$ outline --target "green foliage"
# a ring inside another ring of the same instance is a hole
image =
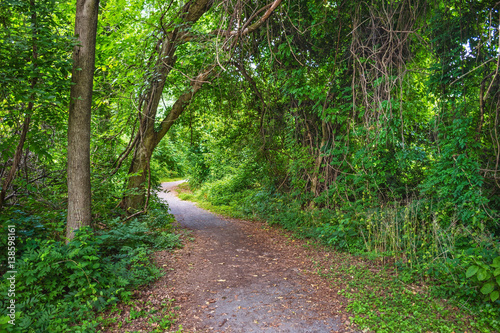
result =
[[[185,166],[186,162],[183,158],[184,155],[177,150],[182,147],[180,147],[170,140],[163,140],[154,151],[153,156],[151,163],[152,175],[156,176],[157,179],[160,174],[162,178],[174,178],[181,177],[185,175]]]
[[[31,118],[30,127],[38,130],[29,131],[28,138],[31,150],[46,161],[53,159],[52,150],[53,143],[50,139],[56,131],[64,130],[66,101],[69,94],[69,82],[67,78],[71,69],[70,53],[73,45],[73,39],[69,37],[68,13],[64,10],[68,8],[69,3],[50,0],[35,1],[32,6],[29,1],[7,1],[0,2],[0,15],[2,22],[0,29],[0,62],[2,66],[0,74],[0,117],[2,121],[0,125],[0,148],[1,152],[0,161],[4,163],[13,156],[19,137],[19,128],[25,118]]]
[[[339,271],[329,271],[326,275],[330,278],[345,281],[345,287],[339,292],[350,300],[347,309],[353,312],[353,316],[349,319],[361,329],[367,328],[380,332],[391,332],[395,331],[408,332],[434,331],[443,332],[469,331],[490,332],[498,329],[498,322],[494,317],[494,313],[484,314],[479,318],[469,318],[469,311],[464,311],[459,303],[443,299],[423,290],[417,285],[412,285],[391,276],[395,273],[383,267],[367,267],[358,263],[354,264],[344,263],[344,268]]]
[[[159,207],[145,217],[128,221],[124,223],[118,218],[108,222],[106,229],[94,232],[87,228],[80,229],[76,234],[75,239],[67,244],[63,242],[40,238],[43,233],[32,233],[21,242],[16,250],[22,253],[18,260],[16,281],[23,281],[16,284],[16,310],[19,314],[16,325],[20,331],[27,332],[36,331],[69,332],[78,328],[83,331],[90,331],[97,327],[94,314],[121,300],[130,299],[130,290],[140,285],[149,283],[160,276],[160,270],[150,262],[149,256],[152,250],[170,248],[180,246],[179,237],[171,233],[172,216],[165,214],[165,208]],[[0,291],[2,308],[6,309],[8,282],[6,273],[3,277]],[[5,224],[15,224],[20,236],[23,229],[31,220],[24,217],[17,221],[7,220]],[[13,327],[5,324],[3,328]]]
[[[248,192],[244,190],[251,190],[254,186],[257,179],[258,169],[257,171],[258,165],[249,162],[239,166],[239,167],[234,174],[220,180],[218,180],[212,183],[207,183],[201,188],[201,192],[206,194],[206,196],[211,203],[215,205],[228,205],[233,202],[237,202],[246,196]]]
[[[467,279],[474,278],[481,287],[480,292],[483,294],[493,302],[497,301],[499,299],[500,285],[500,255],[499,257],[494,258],[492,263],[488,265],[481,262],[476,261],[475,265],[470,266],[467,270],[465,275]]]
[[[479,147],[473,140],[471,133],[470,119],[462,120],[458,119],[445,129],[446,136],[441,143],[441,152],[438,160],[433,162],[433,166],[426,171],[427,176],[422,185],[422,193],[435,199],[438,218],[443,225],[450,225],[454,216],[465,225],[479,229],[496,228],[496,222],[488,217],[496,214],[488,210],[488,199],[481,190],[485,180],[477,171],[479,167],[479,161],[475,153]],[[465,154],[466,147],[470,150]]]
[[[54,0],[24,1],[6,0],[0,3],[0,174],[2,183],[9,171],[24,120],[31,122],[19,169],[7,193],[7,204],[0,217],[1,225],[14,224],[19,235],[20,275],[24,280],[19,320],[24,328],[53,331],[91,330],[98,324],[89,313],[129,296],[132,287],[151,281],[158,273],[148,262],[149,250],[178,246],[178,237],[172,234],[166,208],[152,198],[148,216],[122,223],[120,201],[132,191],[125,190],[128,166],[145,130],[159,127],[181,93],[188,92],[200,70],[214,65],[224,67],[202,88],[151,155],[150,168],[153,193],[161,179],[187,176],[196,194],[185,194],[220,212],[261,219],[294,231],[298,237],[316,237],[334,248],[376,257],[392,257],[404,283],[421,279],[448,298],[468,299],[474,310],[487,315],[484,326],[499,327],[493,318],[499,303],[498,265],[500,226],[498,123],[500,80],[498,73],[498,10],[487,1],[411,2],[332,2],[299,0],[287,3],[286,15],[270,15],[264,30],[226,40],[209,34],[216,29],[231,29],[250,11],[215,5],[189,28],[177,13],[185,6],[181,3],[112,0],[101,3],[92,112],[91,161],[94,232],[82,229],[74,243],[64,244],[66,185],[66,115],[70,78],[74,5]],[[382,302],[368,294],[352,302],[351,308],[361,315],[354,321],[381,332],[395,330],[396,314],[377,314],[363,303],[373,301],[392,312],[391,302],[408,309],[410,302],[396,297],[408,293],[398,285],[396,293]],[[159,75],[157,57],[166,40],[181,32],[190,40],[176,43],[174,67],[165,69],[165,88],[147,128],[141,109]],[[452,325],[447,328],[427,310],[418,308],[419,314],[405,312],[404,324],[430,331],[459,329]],[[412,303],[428,301],[427,297],[411,296]]]
[[[359,223],[356,217],[351,218],[350,216],[337,212],[332,218],[330,222],[322,225],[318,228],[319,237],[325,240],[327,244],[340,249],[347,249],[362,248],[361,240],[359,236]]]
[[[209,174],[209,169],[205,161],[204,150],[203,146],[199,146],[195,147],[190,147],[190,149],[186,159],[188,163],[190,183],[194,186],[200,186],[207,178]]]

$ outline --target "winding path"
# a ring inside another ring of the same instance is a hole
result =
[[[189,332],[351,332],[343,306],[345,302],[325,280],[313,272],[313,267],[309,259],[312,251],[300,246],[300,241],[291,240],[282,230],[267,227],[262,223],[223,218],[197,207],[194,203],[180,200],[174,193],[176,188],[182,181],[162,184],[166,193],[161,193],[160,197],[167,201],[178,223],[183,227],[191,230],[192,242],[188,241],[183,249],[177,250],[169,260],[168,266],[171,270],[164,281],[164,286],[172,293],[180,307],[180,317],[177,321]]]

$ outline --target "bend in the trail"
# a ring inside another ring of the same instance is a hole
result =
[[[166,287],[178,301],[181,307],[179,322],[189,332],[201,331],[224,332],[342,332],[351,331],[343,306],[345,302],[328,283],[308,269],[306,250],[293,244],[294,243],[274,229],[263,229],[262,224],[219,217],[198,207],[194,203],[180,200],[174,193],[174,188],[183,181],[162,184],[166,192],[159,195],[168,202],[172,213],[181,226],[192,230],[193,242],[188,242],[184,248],[176,252],[169,264],[174,270],[166,277]]]

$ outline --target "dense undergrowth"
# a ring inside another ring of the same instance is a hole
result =
[[[492,297],[488,285],[493,284],[493,290],[498,290],[498,269],[500,262],[498,255],[498,240],[486,234],[458,227],[445,229],[436,223],[432,223],[433,208],[425,203],[425,199],[415,200],[406,206],[396,205],[374,209],[332,210],[306,206],[298,198],[249,183],[247,178],[243,184],[238,176],[205,183],[193,192],[180,193],[181,198],[200,202],[203,207],[219,213],[237,217],[265,220],[272,225],[278,225],[293,232],[296,237],[316,239],[333,248],[372,260],[388,259],[389,264],[381,271],[374,275],[365,264],[357,268],[350,264],[345,267],[345,275],[352,275],[344,294],[352,300],[349,309],[356,315],[351,319],[359,325],[380,332],[403,331],[433,331],[446,332],[475,330],[483,332],[492,332],[500,330],[500,302]],[[412,292],[407,286],[424,286],[419,293]],[[338,276],[339,272],[332,272],[330,276]]]
[[[153,281],[161,275],[161,271],[151,262],[150,255],[152,251],[180,246],[180,241],[177,235],[172,233],[172,215],[168,214],[168,207],[156,199],[147,214],[128,220],[119,216],[99,220],[94,229],[86,228],[79,229],[74,239],[66,245],[63,237],[65,230],[65,218],[64,211],[29,211],[24,207],[8,207],[6,212],[1,217],[1,223],[5,231],[8,224],[16,227],[16,286],[15,290],[16,310],[15,326],[7,323],[12,319],[7,317],[9,301],[12,297],[8,297],[10,282],[6,279],[13,274],[6,273],[7,265],[1,267],[2,278],[0,286],[0,331],[15,332],[95,332],[101,323],[100,315],[105,310],[121,301],[129,301],[135,288]],[[6,253],[1,252],[0,258],[3,263],[7,262]],[[2,248],[7,248],[6,237],[0,240]]]

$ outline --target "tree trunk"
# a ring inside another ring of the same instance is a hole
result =
[[[127,185],[128,192],[123,203],[125,209],[129,211],[141,209],[144,207],[145,197],[145,186],[147,179],[147,172],[152,154],[156,146],[154,138],[154,131],[153,133],[149,133],[145,136],[143,141],[138,143],[136,146],[129,172],[130,177]]]
[[[323,152],[321,151],[327,142],[328,137],[327,125],[326,120],[322,119],[322,126],[321,125],[322,130],[321,132],[322,138],[317,154],[318,154],[315,160],[314,168],[313,172],[312,179],[311,191],[313,195],[313,200],[317,197],[319,193],[318,189],[320,172],[321,168],[321,165],[323,161]],[[314,201],[311,201],[309,205],[311,209],[315,207]],[[323,109],[322,118],[324,117],[324,107]]]
[[[73,55],[72,88],[71,86],[68,127],[68,163],[67,167],[68,203],[68,210],[66,234],[69,242],[74,236],[74,231],[83,226],[91,226],[91,195],[90,172],[90,147],[91,113],[93,82],[93,76],[95,64],[95,50],[99,0],[77,0],[76,8],[75,31],[79,44],[74,48]]]
[[[170,128],[182,113],[194,96],[202,86],[204,82],[214,69],[212,65],[207,70],[199,74],[193,82],[191,90],[181,95],[175,103],[167,116],[162,122],[159,131],[154,130],[154,123],[147,126],[136,145],[133,159],[129,171],[130,176],[127,188],[129,192],[122,202],[122,207],[128,211],[143,209],[145,200],[145,192],[146,176],[152,154],[154,150],[161,140],[166,134]],[[145,117],[147,122],[151,122],[151,118]],[[151,95],[151,99],[156,100],[155,96]],[[157,90],[157,94],[161,94],[161,90]]]
[[[16,149],[11,168],[9,172],[2,185],[2,188],[0,194],[0,212],[2,208],[4,203],[4,201],[6,196],[7,190],[14,179],[15,178],[15,174],[19,166],[22,154],[23,148],[29,128],[30,119],[30,115],[27,115],[23,122],[23,126],[21,134],[18,145]],[[28,111],[31,111],[33,107],[33,102],[29,102]]]

